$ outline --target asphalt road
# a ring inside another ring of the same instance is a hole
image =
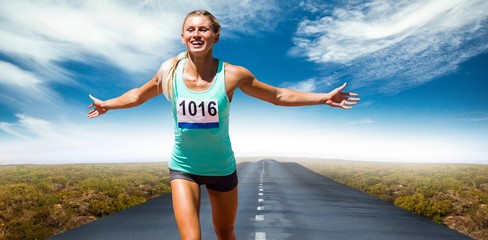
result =
[[[326,178],[296,163],[282,162],[271,160],[256,161],[238,164],[239,188],[239,209],[235,227],[237,239],[250,239],[254,240],[275,239],[283,240],[288,239],[345,239],[378,240],[382,239],[407,240],[423,239],[427,240],[472,239],[455,231],[378,199]],[[125,240],[180,239],[172,210],[171,196],[167,194],[146,203],[117,213],[55,236],[51,240]],[[210,207],[207,194],[203,187],[201,214],[202,239],[216,239],[212,228]]]

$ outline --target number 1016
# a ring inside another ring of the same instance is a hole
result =
[[[207,114],[211,116],[215,116],[217,113],[217,104],[215,101],[211,101],[207,102],[203,101],[198,104],[194,101],[192,100],[186,101],[188,100],[184,100],[180,102],[179,107],[181,107],[182,113],[183,116],[187,116],[187,114],[192,115],[190,116],[195,116],[199,113],[201,113],[201,116],[205,117],[206,115]]]

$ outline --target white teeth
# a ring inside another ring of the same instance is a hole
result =
[[[203,41],[193,41],[192,44],[195,45],[202,45],[203,43]]]

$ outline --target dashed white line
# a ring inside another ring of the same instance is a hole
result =
[[[264,232],[256,232],[255,235],[255,240],[266,240],[266,233]]]
[[[262,170],[260,175],[260,179],[258,191],[258,196],[262,197],[264,195],[263,192],[263,184],[265,172],[264,167],[264,160],[262,163]],[[255,232],[255,240],[266,240],[266,233],[264,232]],[[260,214],[255,216],[255,221],[264,221],[264,215]],[[264,206],[260,205],[262,206],[257,206],[257,211],[262,211],[264,210]],[[261,203],[265,202],[264,201],[264,199],[262,198],[258,198],[258,202]]]

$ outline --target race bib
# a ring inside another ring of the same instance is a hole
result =
[[[178,98],[177,107],[177,113],[178,127],[181,128],[194,129],[201,128],[206,129],[219,127],[218,102],[216,99],[205,100],[201,100],[184,98]]]

